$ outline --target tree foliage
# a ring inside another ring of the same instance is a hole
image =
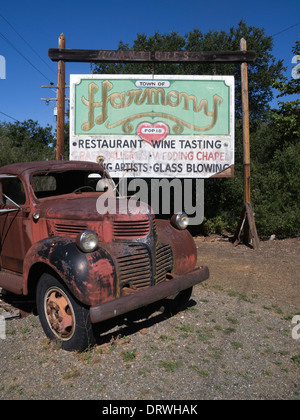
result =
[[[249,94],[251,120],[266,118],[270,109],[269,103],[273,98],[272,84],[284,73],[283,60],[276,60],[272,54],[273,42],[272,37],[266,35],[264,29],[245,25],[245,21],[241,20],[238,25],[231,28],[228,32],[222,31],[210,31],[204,34],[199,29],[195,29],[184,36],[180,36],[175,30],[168,34],[161,34],[157,31],[152,37],[145,34],[139,34],[131,47],[123,42],[119,42],[119,50],[148,51],[221,51],[227,50],[236,51],[240,50],[240,38],[245,38],[247,42],[247,50],[256,50],[257,58],[254,64],[249,65],[249,78],[251,82]],[[231,63],[171,63],[167,64],[161,63],[150,64],[146,63],[128,63],[122,64],[102,63],[94,65],[94,72],[102,74],[152,74],[152,71],[156,74],[184,75],[210,75],[214,74],[229,75],[234,75],[236,82],[236,105],[237,117],[241,115],[240,65]]]
[[[272,230],[280,236],[289,236],[295,234],[300,234],[300,182],[299,184],[300,175],[300,79],[282,77],[282,78],[273,84],[279,91],[278,99],[288,97],[288,100],[278,102],[278,109],[272,111],[268,125],[268,129],[272,135],[268,143],[269,153],[269,158],[261,163],[261,171],[264,177],[265,184],[264,188],[260,188],[261,201],[263,198],[265,203],[258,206],[259,212],[259,223],[270,232]],[[292,54],[300,54],[300,42],[297,40],[292,50]],[[261,196],[264,191],[264,197]]]
[[[252,121],[251,128],[251,193],[258,233],[262,236],[275,234],[279,237],[291,236],[300,234],[300,119],[300,102],[299,98],[300,88],[300,80],[282,76],[272,85],[279,90],[278,98],[282,99],[278,103],[278,109],[274,109],[269,112],[267,120]],[[235,225],[239,218],[239,211],[242,206],[242,176],[241,123],[237,120],[236,129],[236,155],[235,178],[231,180],[211,180],[206,184],[205,195],[205,201],[206,215],[209,220],[206,224],[212,229],[218,230],[220,226],[234,229]],[[300,53],[299,49],[300,43],[297,41],[292,51],[295,55]],[[214,225],[211,220],[217,221]],[[288,100],[284,100],[287,96]]]
[[[291,99],[287,101],[278,101],[279,108],[272,113],[273,122],[276,128],[281,134],[281,139],[283,144],[294,142],[299,142],[300,134],[300,79],[292,78],[288,80],[285,76],[274,83],[274,87],[279,90],[278,98],[289,96]],[[295,55],[300,55],[300,41],[297,41],[292,49],[292,53]]]
[[[32,120],[28,120],[23,122],[7,123],[2,123],[0,126],[0,166],[12,163],[18,162],[51,159],[55,158],[54,143],[54,138],[52,133],[52,129],[49,125],[45,128],[41,127],[38,123]]]

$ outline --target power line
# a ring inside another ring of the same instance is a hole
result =
[[[13,117],[12,117],[9,115],[1,111],[0,110],[0,114],[2,114],[7,117],[13,119],[13,120],[18,122],[18,120]]]
[[[13,26],[0,12],[0,17],[2,17],[2,18],[14,31],[27,45],[40,59],[54,74],[56,74],[55,72],[49,65],[35,50],[24,38]]]
[[[30,60],[15,47],[1,32],[0,35],[2,38],[4,40],[17,52],[35,69],[37,71],[47,80],[51,83],[53,82],[39,70]]]
[[[272,35],[273,37],[278,35],[282,33],[287,31],[292,28],[299,25],[300,23],[300,22],[299,22],[295,24],[290,26],[285,29],[281,30],[281,31],[276,33]]]

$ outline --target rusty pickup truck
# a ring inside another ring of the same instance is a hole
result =
[[[102,166],[96,163],[71,161],[45,161],[7,165],[0,169],[0,287],[15,294],[34,297],[41,324],[47,337],[60,342],[63,349],[81,351],[95,343],[95,326],[101,327],[101,322],[162,300],[166,298],[174,312],[188,302],[194,285],[208,279],[209,272],[206,266],[196,268],[197,253],[194,241],[187,229],[187,218],[184,213],[175,215],[171,220],[162,220],[152,214],[151,207],[143,203],[132,211],[123,211],[129,198],[117,197],[111,178]],[[104,193],[107,201],[107,211],[103,213],[97,211],[97,201]]]

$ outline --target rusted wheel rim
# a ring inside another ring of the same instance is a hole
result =
[[[75,328],[75,316],[72,305],[66,294],[60,289],[55,287],[49,289],[45,295],[44,304],[46,318],[49,325],[53,333],[61,340],[69,340],[73,336]]]

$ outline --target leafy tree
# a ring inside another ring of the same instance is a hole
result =
[[[4,123],[3,125],[5,129],[6,134],[12,139],[13,139],[13,143],[16,147],[24,145],[25,142],[30,143],[26,145],[28,145],[34,149],[41,148],[45,146],[50,146],[53,142],[52,127],[48,126],[45,128],[41,127],[36,121],[30,119],[23,122],[18,121],[14,123]]]
[[[279,108],[278,110],[274,110],[272,116],[274,125],[281,135],[282,143],[299,142],[300,138],[300,79],[291,78],[289,81],[286,77],[283,77],[274,83],[274,87],[279,90],[278,98],[284,97],[289,95],[293,95],[293,99],[288,101],[278,101]],[[300,55],[300,41],[296,41],[295,45],[292,49],[292,53],[295,55]]]
[[[241,20],[236,27],[230,28],[229,32],[221,31],[210,31],[204,35],[200,30],[195,29],[182,37],[174,30],[169,34],[161,34],[157,31],[152,37],[145,34],[139,34],[131,47],[120,41],[118,49],[125,51],[129,50],[140,51],[182,51],[207,51],[240,50],[240,39],[245,38],[247,42],[247,49],[256,51],[257,57],[256,62],[248,66],[250,83],[249,97],[251,120],[259,120],[266,119],[269,111],[269,103],[273,98],[272,84],[281,76],[284,69],[282,60],[276,60],[271,53],[273,46],[272,37],[266,35],[264,29],[245,25],[245,21]],[[240,65],[229,63],[171,63],[167,64],[157,63],[153,65],[148,63],[99,63],[94,66],[94,73],[107,74],[152,74],[153,70],[157,74],[184,75],[208,75],[213,74],[234,75],[236,82],[236,106],[237,116],[241,117],[240,70]]]
[[[54,138],[52,133],[52,129],[49,125],[45,128],[41,127],[38,123],[32,120],[27,120],[23,122],[7,123],[2,123],[0,126],[0,166],[12,163],[18,162],[51,159],[55,158],[55,152],[53,147],[54,143]]]
[[[273,84],[279,91],[278,99],[292,95],[292,99],[278,102],[279,108],[272,111],[268,124],[261,128],[261,131],[252,136],[253,156],[254,156],[252,173],[253,195],[258,229],[264,234],[275,234],[282,237],[300,234],[300,186],[299,182],[300,176],[300,101],[299,97],[300,89],[300,80],[286,77],[282,77]],[[298,40],[292,50],[294,54],[300,54],[300,43]]]

